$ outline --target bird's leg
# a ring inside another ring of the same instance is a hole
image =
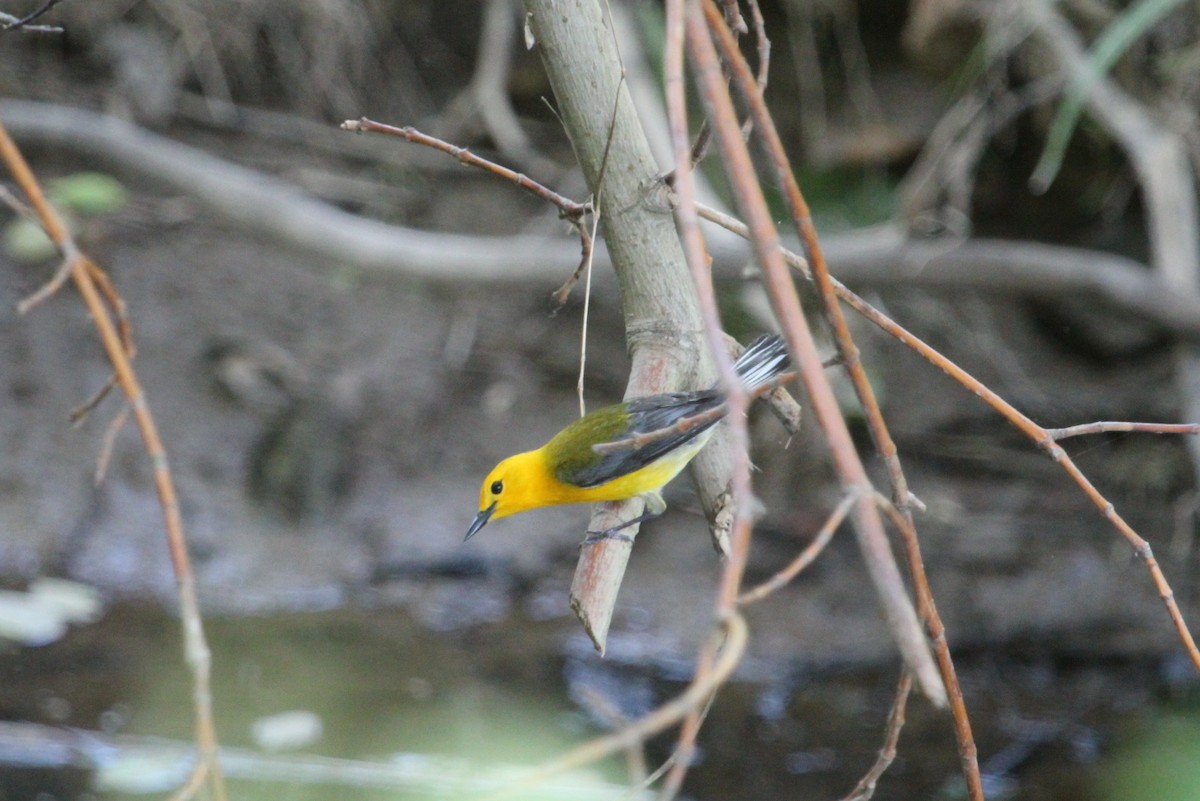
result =
[[[622,529],[641,523],[659,516],[658,514],[645,513],[612,527],[601,531],[588,531],[587,535],[583,541],[583,545],[589,545],[607,539],[611,539],[630,543],[634,542],[630,535],[620,533]]]
[[[582,544],[586,546],[607,539],[612,539],[633,544],[633,538],[628,535],[619,533],[621,530],[661,516],[666,511],[666,505],[659,492],[652,492],[643,494],[646,509],[644,513],[610,528],[598,532],[588,531]]]

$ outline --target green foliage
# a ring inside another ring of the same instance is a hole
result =
[[[69,229],[75,231],[77,219],[117,211],[125,206],[128,200],[127,190],[118,180],[106,174],[91,172],[80,172],[49,182],[47,190],[48,198],[62,216]],[[37,222],[23,217],[11,221],[4,229],[4,248],[14,258],[23,263],[36,263],[53,258],[58,251]]]
[[[21,263],[34,264],[53,258],[58,250],[39,224],[30,219],[20,217],[10,222],[4,229],[4,247],[7,253]],[[67,220],[68,227],[73,227],[71,220]]]
[[[883,170],[854,167],[840,167],[830,170],[802,169],[798,171],[797,179],[808,203],[819,235],[823,235],[860,228],[885,222],[893,218],[898,204],[897,181]],[[784,208],[777,193],[773,192],[769,197],[773,210]]]
[[[1164,718],[1157,721],[1152,732],[1145,737],[1120,749],[1115,753],[1101,782],[1101,791],[1097,797],[1109,801],[1140,801],[1147,798],[1156,801],[1192,801],[1200,796],[1200,715]]]
[[[1070,84],[1052,122],[1045,148],[1030,182],[1034,191],[1040,193],[1045,191],[1058,173],[1068,144],[1077,125],[1092,86],[1106,75],[1128,48],[1149,29],[1182,4],[1182,0],[1141,0],[1127,7],[1100,35],[1089,52],[1084,68]]]
[[[48,196],[58,209],[72,210],[84,215],[107,213],[121,209],[127,202],[127,191],[118,180],[107,174],[92,172],[82,172],[49,182]]]

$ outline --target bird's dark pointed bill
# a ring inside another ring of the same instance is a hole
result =
[[[489,506],[478,513],[470,526],[464,539],[464,542],[468,540],[484,527],[496,509],[496,501]]]

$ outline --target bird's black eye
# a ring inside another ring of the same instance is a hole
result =
[[[492,495],[498,495],[502,493],[504,488],[503,482],[500,480],[496,480],[491,484],[490,491]]]

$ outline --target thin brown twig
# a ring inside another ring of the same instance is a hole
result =
[[[781,241],[755,172],[746,142],[741,136],[731,97],[725,84],[713,82],[713,92],[702,92],[715,127],[729,184],[752,233],[751,245],[766,282],[772,305],[790,347],[793,365],[799,369],[816,419],[823,430],[839,480],[847,490],[871,485],[827,376],[787,267],[780,254]],[[853,514],[858,543],[894,639],[925,695],[937,704],[945,700],[945,691],[889,544],[878,509],[869,498],[860,497]],[[739,71],[744,64],[729,32],[713,5],[703,4],[688,9],[689,43],[698,78],[720,76],[718,57],[709,32],[708,15],[723,44],[733,48],[734,54],[727,61]],[[774,126],[760,120],[756,126],[762,135]]]
[[[115,374],[110,375],[102,387],[98,390],[88,399],[70,411],[68,419],[71,424],[77,426],[81,424],[87,417],[108,395],[119,383]]]
[[[472,153],[469,149],[457,146],[438,138],[425,134],[410,126],[397,127],[373,121],[365,117],[358,120],[347,120],[340,126],[345,130],[362,133],[366,132],[381,133],[401,137],[410,142],[430,147],[452,156],[465,164],[483,169],[515,184],[539,198],[556,206],[562,217],[570,222],[580,237],[581,253],[577,267],[569,277],[551,296],[553,313],[559,310],[566,302],[570,292],[592,261],[594,241],[583,218],[593,209],[591,203],[578,203],[554,191],[523,174]]]
[[[1173,592],[1152,552],[1151,546],[1116,511],[1114,506],[1093,485],[1048,432],[958,365],[845,287],[838,284],[838,295],[867,319],[926,359],[983,401],[1034,442],[1071,477],[1103,515],[1132,546],[1136,555],[1143,560],[1180,639],[1195,667],[1200,671],[1200,653],[1175,600]]]
[[[675,191],[678,201],[674,210],[689,268],[707,262],[708,252],[695,212],[695,189],[693,168],[704,155],[710,135],[707,123],[703,124],[693,147],[689,147],[686,84],[684,72],[684,0],[668,0],[665,4],[665,25],[663,69],[668,121],[675,167],[667,180]],[[672,754],[674,760],[667,770],[666,782],[660,794],[661,801],[667,801],[677,793],[689,766],[701,723],[701,712],[698,705],[687,709]],[[706,681],[712,677],[716,646],[710,642],[697,655],[694,681]],[[725,355],[718,363],[723,375],[727,363],[732,374],[732,360],[724,347],[717,349],[717,356]],[[727,562],[724,573],[732,569]],[[693,283],[697,273],[693,270]]]
[[[79,253],[75,251],[70,253],[64,252],[62,261],[50,280],[44,283],[36,290],[17,304],[17,313],[23,315],[57,293],[71,276],[72,270],[77,261]]]
[[[575,202],[522,174],[472,153],[469,149],[453,145],[435,137],[425,134],[410,126],[398,127],[376,122],[364,117],[358,120],[346,120],[341,125],[342,129],[354,132],[382,133],[403,138],[410,142],[427,146],[442,151],[464,163],[493,173],[559,208],[562,215],[568,219],[581,219],[590,209],[588,205]]]
[[[88,310],[134,416],[153,466],[154,483],[162,509],[170,554],[177,582],[184,635],[185,660],[192,671],[196,737],[199,754],[189,780],[176,796],[179,800],[189,798],[206,782],[210,782],[217,801],[224,801],[226,794],[219,764],[210,685],[211,655],[204,637],[194,579],[186,549],[179,504],[163,444],[139,381],[127,356],[126,345],[105,304],[105,290],[97,286],[96,275],[101,270],[79,252],[61,217],[47,200],[40,184],[5,128],[0,123],[0,156],[37,213],[46,233],[71,262],[71,276]]]
[[[137,349],[133,337],[131,322],[128,318],[126,304],[117,291],[107,273],[89,260],[85,263],[90,274],[116,321],[118,332],[125,350],[126,357],[132,362],[136,355]],[[79,425],[104,399],[118,383],[116,372],[109,376],[106,382],[90,399],[71,411],[68,418],[72,425]],[[42,286],[35,295],[42,295],[42,300],[50,296],[46,291],[50,284]],[[97,475],[101,475],[103,470],[98,462]]]
[[[765,92],[767,85],[769,73],[771,43],[766,33],[765,22],[758,4],[757,0],[748,0],[747,4],[750,11],[755,33],[755,37],[758,60],[756,76],[756,82],[760,90]],[[754,116],[748,114],[742,125],[742,133],[743,137],[749,138],[754,128]]]
[[[753,25],[758,58],[757,82],[761,89],[765,91],[768,81],[770,60],[771,44],[766,32],[765,22],[757,0],[747,0]],[[702,120],[691,151],[691,163],[694,168],[706,157],[711,138],[712,129],[708,119]],[[730,0],[733,4],[735,16],[726,15],[726,22],[736,37],[748,32],[744,17],[740,15],[736,5],[736,0]],[[752,116],[742,122],[742,135],[747,138],[752,131],[754,123]]]
[[[117,291],[111,279],[106,272],[88,259],[87,263],[90,274],[116,321],[118,333],[125,350],[126,357],[132,362],[137,355],[137,347],[133,336],[132,325],[128,317],[126,303]]]
[[[575,270],[561,286],[551,294],[552,314],[554,314],[566,304],[572,289],[592,263],[594,250],[594,240],[586,224],[582,220],[570,220],[580,237],[581,245],[581,253],[580,260]]]
[[[1067,472],[1114,527],[1132,546],[1136,554],[1144,561],[1178,635],[1194,666],[1200,671],[1200,653],[1178,607],[1171,589],[1147,542],[1137,534],[1094,487],[1056,443],[1055,431],[1042,428],[965,370],[873,306],[836,279],[832,279],[833,287],[839,298],[866,319],[932,364],[979,398],[1039,446]],[[749,238],[749,229],[740,221],[701,208],[704,217],[741,236]],[[785,261],[810,277],[804,268],[806,260],[780,246]],[[909,504],[914,501],[910,493]]]
[[[911,690],[912,676],[906,669],[902,669],[885,728],[885,741],[874,764],[843,801],[869,801],[873,796],[879,779],[896,758],[898,740],[905,721],[905,712],[907,700]]]
[[[745,606],[759,601],[790,583],[797,575],[811,564],[830,542],[834,534],[845,519],[858,498],[858,493],[847,493],[826,521],[812,541],[786,566],[770,578],[742,594],[738,599],[739,606]]]
[[[974,801],[983,801],[984,796],[976,748],[968,714],[941,620],[926,577],[915,526],[908,506],[910,494],[894,442],[884,420],[849,330],[818,240],[807,203],[800,189],[769,110],[745,60],[711,2],[704,2],[703,9],[708,27],[731,71],[734,81],[747,101],[792,218],[793,225],[805,246],[815,282],[823,301],[827,319],[865,415],[877,450],[884,460],[892,487],[893,502],[899,511],[899,526],[906,549],[910,574],[917,600],[917,608],[931,641],[946,696],[950,704],[961,763],[969,797]],[[781,284],[787,282],[783,276],[774,275]],[[777,234],[771,250],[779,248]],[[782,270],[782,258],[775,264]]]
[[[1134,432],[1164,434],[1200,434],[1200,424],[1176,424],[1141,422],[1125,422],[1105,421],[1085,424],[1080,424],[1069,427],[1045,430],[1046,435],[1056,441],[1077,436],[1111,432]]]
[[[113,454],[117,438],[128,419],[129,413],[129,406],[124,406],[114,417],[107,428],[102,443],[93,477],[93,484],[98,487],[103,483]]]
[[[583,687],[581,702],[593,715],[598,717],[610,728],[615,730],[623,728],[631,723],[628,718],[607,695],[591,687]],[[646,758],[643,741],[629,744],[625,751],[627,768],[631,785],[642,786],[652,780],[648,775]]]
[[[742,221],[731,215],[697,202],[697,211],[701,218],[714,223],[748,240],[751,236],[749,227]],[[780,252],[787,264],[798,270],[807,278],[811,279],[811,271],[805,258],[781,246]],[[838,355],[838,364],[842,363]]]
[[[664,58],[664,82],[667,96],[668,116],[675,166],[673,185],[679,199],[675,212],[686,259],[700,305],[701,316],[729,411],[729,437],[734,459],[729,489],[735,504],[729,539],[728,557],[722,572],[714,611],[717,619],[722,620],[736,616],[736,601],[747,561],[752,532],[750,467],[745,412],[751,399],[734,371],[733,360],[726,347],[711,277],[710,260],[695,207],[695,187],[687,129],[687,111],[684,72],[684,42],[691,37],[686,31],[688,14],[683,0],[669,0],[666,6],[667,30]],[[678,792],[689,765],[702,719],[702,709],[694,705],[686,713],[677,741],[678,759],[669,771],[661,795],[662,801],[668,801]],[[716,653],[702,653],[697,658],[695,681],[705,681],[716,674]],[[724,80],[718,67],[705,73],[696,72],[697,84],[707,87]],[[731,8],[737,12],[736,0]]]

